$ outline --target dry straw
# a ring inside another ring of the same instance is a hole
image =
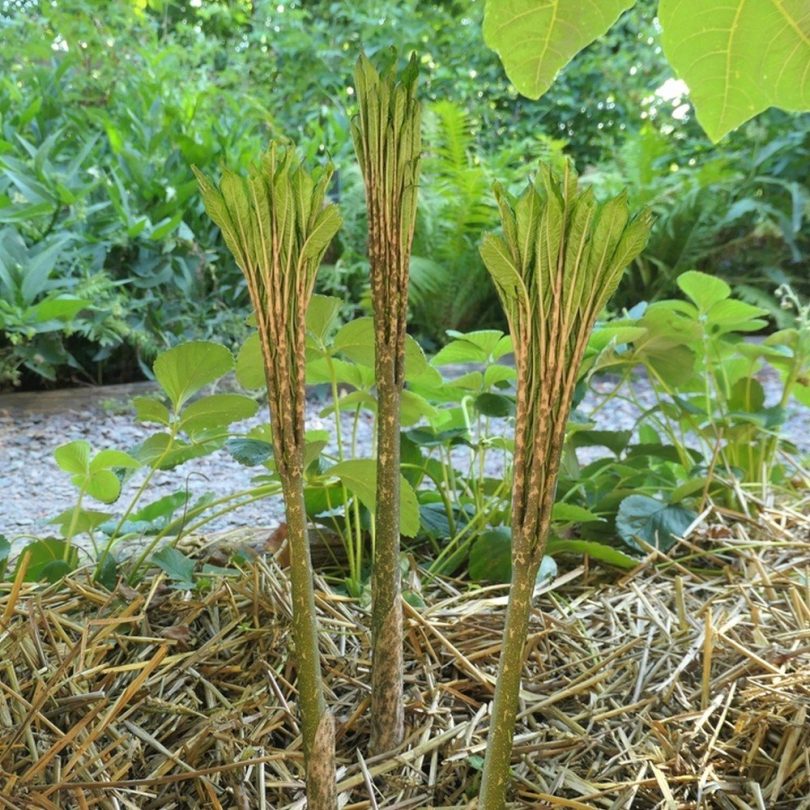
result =
[[[804,504],[788,511],[765,509],[756,521],[737,522],[714,512],[677,547],[677,563],[653,554],[623,577],[582,564],[568,569],[550,589],[537,596],[531,619],[513,758],[515,805],[534,808],[808,808],[810,791],[810,524]],[[273,560],[259,556],[240,579],[218,579],[210,591],[192,594],[170,590],[161,578],[110,594],[75,575],[58,586],[4,584],[0,603],[0,808],[221,808],[273,810],[304,808],[304,773],[291,638],[290,589],[286,573]],[[405,611],[406,740],[397,754],[365,759],[358,755],[367,742],[370,654],[364,613],[355,602],[334,593],[318,577],[316,597],[327,698],[337,717],[338,793],[344,808],[464,808],[476,795],[503,623],[505,588],[472,589],[460,582],[436,581],[424,595],[428,608]],[[709,650],[704,637],[709,614],[713,630]],[[385,775],[385,795],[373,783]]]

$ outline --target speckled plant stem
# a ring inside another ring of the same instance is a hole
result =
[[[275,464],[284,496],[290,559],[293,635],[296,655],[298,699],[301,715],[308,810],[336,810],[334,720],[327,707],[321,675],[318,630],[304,496],[306,315],[321,257],[341,223],[336,206],[324,204],[331,168],[314,180],[298,162],[293,149],[272,144],[259,166],[254,166],[247,180],[225,170],[219,188],[197,172],[207,211],[222,230],[224,238],[245,276],[254,310],[264,364],[271,421]]]
[[[514,729],[518,707],[523,660],[536,577],[547,542],[566,427],[580,366],[592,327],[626,266],[644,248],[651,223],[646,214],[632,221],[623,195],[600,205],[589,191],[577,192],[577,178],[569,164],[559,178],[546,166],[517,200],[496,185],[504,235],[489,234],[480,249],[507,315],[514,346],[518,381],[516,406],[512,506],[512,579],[478,806],[480,810],[502,810],[506,805]]]
[[[377,501],[376,505],[374,566],[372,581],[372,697],[371,730],[372,750],[382,752],[393,749],[401,742],[403,734],[403,661],[402,632],[403,626],[399,561],[400,549],[400,390],[395,381],[395,365],[386,353],[378,352],[377,368],[378,392]]]
[[[377,445],[374,564],[372,574],[372,644],[371,753],[380,754],[396,748],[403,739],[403,683],[402,614],[399,560],[400,546],[400,405],[405,373],[405,346],[410,252],[413,238],[421,142],[419,104],[415,96],[418,61],[414,58],[398,78],[395,64],[379,73],[363,55],[354,70],[359,113],[352,126],[354,144],[364,179],[369,225],[368,241],[375,340],[375,364],[377,395]]]
[[[326,705],[322,683],[318,639],[318,631],[302,479],[293,476],[284,482],[284,494],[290,555],[290,573],[293,613],[296,618],[292,626],[298,672],[297,685],[302,723],[302,733],[306,766],[306,789],[308,805],[312,810],[333,810],[336,806],[335,779],[334,720]]]

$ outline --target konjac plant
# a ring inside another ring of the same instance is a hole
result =
[[[479,801],[480,810],[500,810],[505,807],[524,651],[534,590],[547,542],[566,427],[580,367],[592,328],[629,263],[642,251],[649,235],[652,217],[646,212],[632,219],[624,194],[600,204],[591,190],[578,191],[575,171],[567,163],[561,176],[556,176],[549,167],[542,167],[536,180],[516,199],[496,185],[503,235],[486,235],[480,251],[499,294],[512,334],[517,374],[511,529],[512,578]]]
[[[287,521],[293,613],[293,632],[298,671],[298,691],[301,710],[307,798],[310,810],[331,810],[336,807],[334,735],[334,719],[326,705],[321,673],[313,583],[304,496],[306,312],[313,292],[316,274],[326,248],[342,223],[336,205],[324,204],[331,168],[313,178],[299,162],[293,148],[273,143],[247,179],[225,169],[218,188],[198,171],[197,176],[208,214],[216,222],[247,281],[262,350],[272,428],[275,463],[282,487]]]
[[[415,55],[398,77],[395,61],[380,73],[362,54],[355,69],[355,84],[359,113],[352,125],[352,137],[364,180],[368,217],[368,248],[371,273],[371,294],[374,316],[375,370],[377,397],[377,463],[372,586],[372,643],[371,750],[378,754],[399,746],[403,736],[403,627],[400,577],[400,406],[405,374],[405,348],[410,256],[415,224],[421,144],[421,110],[415,95],[418,69]]]

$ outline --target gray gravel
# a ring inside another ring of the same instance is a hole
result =
[[[61,443],[77,439],[87,439],[95,450],[110,448],[129,449],[150,434],[150,428],[135,423],[124,398],[120,400],[121,387],[90,392],[69,392],[55,398],[53,394],[29,395],[12,394],[0,397],[0,491],[4,494],[0,506],[0,533],[21,543],[28,537],[54,532],[47,522],[57,514],[74,506],[75,492],[67,475],[58,469],[53,459],[53,449]],[[158,473],[153,479],[142,505],[187,486],[195,497],[209,491],[218,497],[249,487],[257,469],[240,466],[223,450],[211,456],[190,461],[169,472]],[[615,400],[601,411],[597,406],[614,385],[608,380],[597,380],[582,406],[582,412],[587,413],[597,407],[597,425],[601,429],[628,429],[634,426],[639,411],[627,401]],[[275,528],[282,518],[281,498],[274,497],[233,511],[208,525],[209,531],[244,526]],[[796,406],[791,411],[786,432],[804,453],[810,452],[810,410]],[[145,472],[139,471],[125,487],[120,502],[108,510],[120,513],[120,505],[128,502],[142,482]],[[364,455],[372,454],[371,422],[369,418],[362,418],[358,438]],[[331,429],[332,422],[317,415],[323,403],[311,401],[308,418],[309,427]],[[653,392],[642,378],[634,383],[635,395],[645,407],[654,404]],[[770,402],[777,397],[778,381],[766,378],[764,382]],[[490,475],[499,473],[497,454],[493,453]],[[238,427],[261,422],[265,418],[263,409],[256,418]],[[136,387],[127,386],[125,394],[144,393]],[[457,463],[464,464],[464,449],[458,451]],[[350,430],[350,417],[344,416],[347,436]],[[108,509],[103,505],[88,503],[87,508]],[[495,426],[498,433],[509,429],[502,423]]]

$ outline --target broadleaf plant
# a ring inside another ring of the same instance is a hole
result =
[[[254,311],[263,357],[271,420],[274,456],[284,498],[289,542],[293,611],[293,631],[298,668],[298,690],[301,709],[308,806],[314,810],[331,810],[336,807],[334,745],[334,718],[326,706],[322,681],[306,512],[304,503],[306,310],[312,297],[316,274],[325,251],[342,221],[335,205],[324,205],[331,167],[315,178],[299,163],[293,147],[273,143],[246,179],[225,169],[218,188],[201,173],[196,173],[208,213],[220,229],[246,279]]]
[[[658,7],[664,53],[679,77],[688,84],[699,123],[714,142],[770,106],[798,112],[810,109],[810,27],[805,0],[732,0],[723,4],[694,0],[660,0]],[[607,31],[623,11],[634,5],[635,0],[604,0],[589,4],[586,12],[580,0],[487,0],[483,29],[486,44],[499,54],[509,77],[521,93],[535,100],[548,90],[558,72],[580,51]]]
[[[590,189],[578,192],[576,172],[566,163],[561,177],[543,165],[536,180],[516,199],[497,184],[495,190],[501,212],[503,234],[486,236],[480,251],[499,293],[512,335],[518,379],[516,403],[512,504],[512,580],[479,802],[481,810],[501,810],[505,805],[523,655],[535,583],[547,543],[566,428],[580,368],[592,328],[629,263],[643,250],[652,222],[648,212],[632,219],[624,194],[599,204]]]
[[[510,77],[520,92],[531,98],[538,98],[548,90],[559,71],[578,53],[597,38],[605,34],[622,13],[633,5],[636,0],[603,0],[593,4],[584,12],[580,0],[552,0],[546,3],[535,0],[490,0],[486,5],[483,32],[486,44],[499,54]]]
[[[355,88],[360,114],[352,121],[352,135],[365,186],[369,228],[368,248],[371,271],[371,294],[374,316],[375,369],[378,405],[377,432],[377,473],[374,562],[372,580],[372,645],[371,750],[377,754],[396,748],[403,736],[403,639],[400,573],[400,408],[405,376],[406,327],[410,254],[415,226],[421,142],[421,110],[415,94],[419,63],[414,55],[401,75],[397,76],[395,54],[390,65],[380,72],[362,54],[355,69]]]

